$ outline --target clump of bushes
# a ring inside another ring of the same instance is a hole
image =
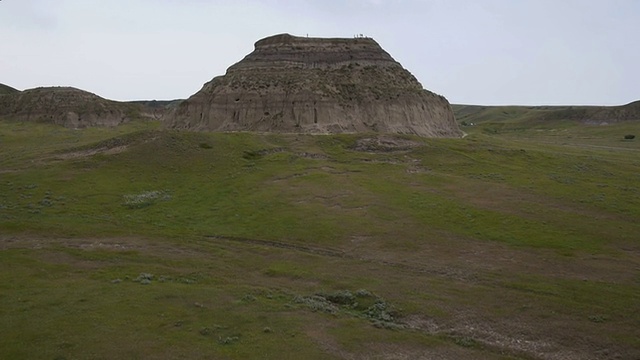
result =
[[[628,134],[624,136],[624,139],[629,140],[631,140],[635,138],[635,135],[631,134]]]
[[[356,296],[352,294],[349,290],[342,290],[332,293],[322,293],[317,295],[324,298],[328,301],[335,304],[347,306],[353,306],[356,302]]]
[[[341,290],[329,293],[319,293],[309,296],[295,296],[294,303],[305,306],[315,312],[323,312],[333,314],[337,314],[341,312],[355,316],[368,319],[375,326],[380,328],[393,329],[403,328],[403,325],[396,322],[399,311],[383,299],[364,289],[360,289],[353,293],[348,290]]]
[[[321,296],[315,295],[310,296],[296,296],[293,301],[297,304],[305,306],[312,310],[314,312],[323,312],[332,314],[336,314],[339,310],[337,306],[329,301],[325,298]]]

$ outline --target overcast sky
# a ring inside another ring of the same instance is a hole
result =
[[[300,36],[345,37],[361,34],[372,37],[401,64],[415,75],[425,88],[446,96],[452,103],[541,105],[546,104],[622,104],[640,99],[640,0],[311,0],[305,1],[277,0],[0,0],[0,82],[22,90],[40,86],[74,86],[114,100],[186,98],[200,89],[202,85],[253,50],[253,43],[263,37],[285,32]]]

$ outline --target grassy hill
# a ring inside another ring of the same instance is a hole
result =
[[[0,83],[0,95],[1,95],[11,94],[16,93],[20,91],[16,89],[6,85]]]
[[[108,100],[86,91],[71,87],[40,87],[10,94],[0,97],[0,117],[9,120],[24,122],[40,122],[61,125],[73,128],[80,128],[96,126],[115,126],[133,119],[152,118],[152,115],[146,112],[147,108],[139,104],[119,102]]]
[[[554,124],[559,121],[572,121],[583,124],[597,125],[630,121],[640,121],[640,100],[621,106],[501,106],[451,105],[458,121],[467,125],[488,122],[502,122],[517,123],[526,122],[528,127],[533,124],[548,123]]]
[[[329,359],[333,358],[600,359],[640,357],[640,242],[639,141],[622,139],[625,133],[640,133],[640,122],[624,122],[603,126],[576,125],[574,121],[518,121],[535,111],[514,107],[512,115],[473,120],[480,125],[465,127],[465,139],[424,139],[410,136],[348,135],[326,136],[194,133],[162,130],[158,124],[135,122],[113,128],[68,129],[47,124],[0,122],[0,358],[220,358]],[[482,113],[506,110],[457,108],[480,119]]]

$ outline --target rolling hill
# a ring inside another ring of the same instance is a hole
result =
[[[527,122],[532,124],[551,123],[561,121],[572,121],[583,124],[594,125],[608,124],[626,121],[640,121],[640,100],[625,105],[617,106],[491,106],[463,105],[457,104],[452,106],[458,122],[466,124],[479,124],[485,122]]]
[[[0,117],[9,120],[25,122],[38,122],[56,124],[76,128],[99,126],[113,126],[128,122],[135,118],[143,117],[144,109],[141,105],[124,103],[108,100],[86,91],[70,87],[42,87],[16,92],[12,92],[0,97]]]
[[[356,134],[324,135],[187,132],[162,129],[158,122],[130,122],[119,126],[77,130],[41,123],[0,121],[0,333],[0,358],[136,358],[419,359],[640,359],[640,287],[637,270],[640,266],[640,192],[638,188],[640,141],[622,139],[619,134],[638,132],[639,122],[627,121],[598,127],[570,121],[533,123],[503,118],[465,127],[465,139],[429,139],[405,135]]]

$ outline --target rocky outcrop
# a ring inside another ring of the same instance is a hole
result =
[[[114,126],[129,121],[138,110],[138,106],[120,103],[104,99],[94,94],[81,90],[69,87],[42,87],[9,94],[0,97],[0,118],[19,121],[43,122],[56,124],[74,128],[80,128],[94,126]]]
[[[413,134],[430,137],[457,137],[462,136],[448,102],[444,97],[423,89],[422,85],[371,38],[338,39],[306,38],[283,34],[266,38],[256,42],[254,51],[242,60],[228,69],[225,75],[214,78],[198,92],[185,101],[168,118],[169,127],[195,130],[276,132],[285,133],[340,133],[371,132]]]

